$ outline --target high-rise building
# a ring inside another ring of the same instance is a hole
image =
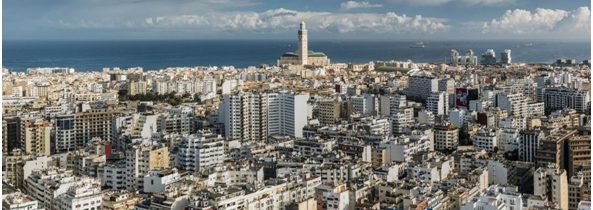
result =
[[[541,146],[541,142],[544,138],[544,133],[540,130],[522,130],[519,135],[519,139],[518,152],[519,160],[523,161],[534,162],[537,151]]]
[[[268,99],[268,113],[267,115],[268,135],[278,135],[296,137],[303,137],[303,128],[307,123],[307,102],[309,98],[308,94],[284,91],[280,91],[276,93],[270,93],[267,95]]]
[[[527,110],[526,111],[527,105],[527,99],[523,94],[519,93],[509,94],[511,93],[501,93],[497,95],[497,106],[505,110],[511,115],[518,116],[518,117],[522,116],[526,116]]]
[[[53,149],[54,153],[59,153],[71,151],[75,150],[79,145],[76,144],[75,116],[70,114],[62,115],[56,116],[55,121],[55,133]]]
[[[473,66],[478,65],[478,59],[476,55],[474,53],[472,49],[468,50],[465,56],[461,56],[457,50],[453,49],[451,50],[450,59],[450,63],[453,65],[464,65]]]
[[[507,65],[512,63],[511,55],[511,51],[510,49],[506,49],[502,52],[501,53],[501,64],[505,64]]]
[[[297,137],[302,137],[302,128],[307,124],[307,106],[308,94],[305,94],[283,91],[272,93],[253,92],[251,93],[240,92],[233,94],[224,96],[220,109],[221,117],[225,127],[225,136],[230,139],[239,139],[247,141],[261,141],[266,140],[269,135],[283,135]]]
[[[550,201],[555,203],[560,209],[568,209],[568,181],[566,171],[558,168],[554,164],[547,167],[541,167],[534,171],[534,195],[538,196],[542,196]]]
[[[2,145],[3,152],[9,153],[13,150],[21,147],[21,119],[18,117],[3,117],[3,140],[2,138],[3,146]]]
[[[426,101],[426,109],[431,112],[435,115],[444,116],[442,115],[447,115],[449,110],[448,95],[444,92],[432,92]]]
[[[36,155],[50,155],[51,153],[50,145],[51,133],[51,128],[48,121],[41,119],[27,119],[23,121],[21,127],[21,135],[22,139],[21,150],[27,154]]]
[[[547,112],[567,108],[571,108],[576,110],[580,113],[587,113],[590,111],[588,107],[589,107],[590,99],[589,92],[585,91],[573,89],[559,88],[543,88],[543,100],[545,108]]]
[[[481,56],[481,63],[485,65],[491,65],[496,64],[496,54],[494,50],[492,49],[487,49]]]
[[[407,106],[406,96],[404,95],[397,94],[393,95],[381,95],[380,100],[380,115],[383,116],[388,116],[392,114],[392,113],[396,113],[398,109],[403,108]]]
[[[374,109],[374,104],[375,98],[373,95],[367,94],[362,95],[364,96],[355,96],[351,97],[351,99],[352,105],[355,111],[363,115],[370,115],[373,113]]]
[[[225,131],[225,137],[232,140],[253,141],[263,141],[267,139],[267,111],[268,109],[267,94],[263,93],[252,93],[238,92],[238,93],[224,96],[223,101],[220,107],[220,112],[223,116],[223,120]]]
[[[179,150],[177,154],[177,164],[180,169],[191,171],[198,171],[210,169],[212,167],[223,163],[225,159],[225,146],[224,137],[205,131],[199,131],[197,134],[189,136],[183,139],[179,147]]]
[[[439,79],[435,78],[430,75],[426,74],[417,73],[412,75],[408,79],[408,86],[406,90],[406,96],[411,99],[423,102],[429,97],[432,92],[439,92]]]

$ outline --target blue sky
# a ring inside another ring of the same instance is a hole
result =
[[[339,1],[335,0],[276,0],[272,1],[252,0],[9,0],[3,2],[3,40],[21,39],[32,40],[56,39],[61,40],[143,39],[293,39],[300,21],[306,21],[310,32],[310,39],[433,40],[531,39],[536,40],[590,40],[591,29],[590,1],[576,0],[563,1],[558,0],[374,0]]]

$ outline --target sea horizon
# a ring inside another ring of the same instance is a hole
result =
[[[77,71],[100,71],[105,67],[114,68],[142,67],[146,70],[156,70],[172,67],[219,66],[233,66],[240,68],[265,64],[273,65],[284,52],[296,51],[297,44],[295,40],[287,39],[251,39],[237,40],[215,39],[202,39],[198,40],[3,40],[3,67],[16,72],[24,71],[28,68],[47,67],[56,67],[73,68]],[[551,63],[558,59],[575,59],[580,62],[591,58],[589,41],[567,40],[550,41],[524,40],[450,40],[446,41],[422,40],[353,40],[349,39],[331,40],[320,40],[309,41],[309,50],[323,52],[335,63],[363,63],[380,60],[411,60],[415,62],[441,63],[446,62],[451,49],[457,49],[462,55],[471,48],[478,57],[487,49],[495,49],[498,59],[503,49],[511,49],[513,62],[528,63]],[[420,41],[424,42],[425,48],[412,48],[411,46]]]

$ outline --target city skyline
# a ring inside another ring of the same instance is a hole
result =
[[[511,0],[458,0],[416,1],[399,0],[375,1],[273,2],[246,0],[233,1],[183,0],[173,2],[151,1],[78,1],[62,0],[49,2],[33,0],[6,2],[4,12],[4,40],[142,40],[153,39],[157,40],[244,39],[285,39],[294,33],[301,21],[308,22],[310,32],[319,40],[333,39],[342,40],[356,39],[379,40],[498,40],[502,39],[539,40],[590,41],[590,1],[571,1],[567,2],[549,1],[530,2]]]

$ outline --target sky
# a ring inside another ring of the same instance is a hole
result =
[[[378,40],[495,40],[503,39],[591,41],[591,22],[590,1],[578,0],[357,0],[348,1],[328,0],[5,0],[3,4],[3,40],[148,40],[211,39],[294,39],[300,22],[305,21],[309,30],[309,40],[328,40],[335,39]]]

